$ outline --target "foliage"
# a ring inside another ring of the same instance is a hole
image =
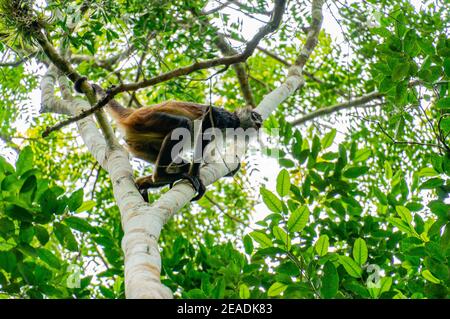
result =
[[[285,102],[265,123],[266,135],[277,130],[266,147],[280,155],[278,168],[260,164],[261,156],[248,155],[244,160],[242,172],[232,179],[225,178],[211,186],[203,200],[182,209],[170,220],[161,233],[162,281],[180,298],[448,298],[450,294],[450,201],[450,94],[450,42],[445,23],[446,3],[425,1],[419,8],[408,1],[370,1],[328,1],[323,10],[335,13],[337,21],[324,21],[325,31],[320,34],[318,46],[306,64],[306,86]],[[7,298],[124,298],[123,257],[120,245],[123,234],[118,209],[115,204],[108,176],[87,152],[72,126],[53,134],[45,140],[40,137],[46,126],[54,124],[62,118],[52,115],[38,115],[39,103],[31,102],[36,92],[42,58],[38,55],[33,63],[2,67],[0,75],[0,143],[2,148],[0,162],[0,296]],[[222,56],[213,43],[218,31],[237,39],[243,38],[249,25],[268,18],[265,14],[273,1],[251,0],[247,6],[219,11],[210,17],[213,25],[206,27],[197,21],[192,12],[206,6],[204,0],[142,1],[79,1],[57,0],[40,7],[34,4],[33,12],[47,31],[52,44],[68,44],[74,53],[73,62],[80,73],[104,86],[141,80],[197,61]],[[175,99],[217,104],[231,110],[245,103],[233,68],[202,71],[136,92],[135,97],[144,105]],[[306,36],[302,30],[308,26],[310,1],[294,1],[289,6],[281,29],[260,44],[289,63],[294,61]],[[5,14],[16,1],[0,1],[0,50],[8,63],[34,54],[38,48],[27,36],[28,20],[14,34],[18,21]],[[285,78],[287,66],[257,50],[244,66],[257,103]],[[303,126],[291,126],[290,119],[369,93],[378,91],[384,99],[370,102],[378,106],[354,109],[317,118]],[[132,46],[132,55],[110,65],[104,63]],[[343,42],[336,41],[326,26],[332,24],[343,34]],[[137,175],[150,172],[146,164],[133,160]],[[254,175],[268,176],[275,170],[279,171],[274,180],[255,181]],[[70,288],[76,271],[80,266],[79,288]],[[138,106],[124,94],[117,98],[133,107]],[[150,201],[157,199],[162,189],[150,194]],[[242,49],[241,43],[229,40],[236,49]]]

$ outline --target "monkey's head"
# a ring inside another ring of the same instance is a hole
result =
[[[254,109],[250,106],[246,106],[246,107],[238,109],[235,113],[239,119],[240,123],[240,127],[244,129],[253,128],[257,130],[261,128],[263,120],[261,115],[257,112],[253,110]]]

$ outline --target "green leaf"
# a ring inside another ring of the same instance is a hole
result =
[[[355,278],[360,278],[362,274],[362,270],[361,268],[354,260],[347,256],[343,256],[339,255],[339,261],[341,264],[345,269],[349,275]]]
[[[379,188],[375,187],[373,188],[374,194],[382,205],[388,205],[388,201],[387,197]]]
[[[219,299],[223,299],[224,298],[226,286],[226,282],[224,277],[223,277],[219,279],[218,279],[217,283],[213,289],[212,294],[213,298]]]
[[[295,167],[295,163],[292,160],[284,158],[280,158],[282,159],[279,159],[279,163],[281,167],[291,168]]]
[[[28,177],[23,184],[20,190],[21,195],[22,194],[34,191],[36,189],[37,185],[37,181],[36,176],[32,175]]]
[[[364,265],[367,260],[368,256],[368,251],[366,243],[362,238],[358,238],[355,242],[353,248],[353,257],[356,262],[360,265]]]
[[[8,218],[4,217],[6,218],[0,218],[0,235],[3,237],[7,238],[15,234],[15,225],[13,221]]]
[[[18,175],[20,176],[24,174],[28,170],[32,169],[33,165],[33,154],[32,150],[30,146],[26,146],[20,153],[17,160],[16,165],[16,170]]]
[[[34,228],[31,223],[26,223],[22,222],[20,226],[19,236],[19,240],[22,244],[23,243],[29,244],[33,238],[35,233]]]
[[[408,208],[407,208],[403,206],[396,206],[395,208],[397,212],[401,219],[407,223],[407,224],[411,224],[413,218],[412,217],[411,213]]]
[[[450,210],[450,205],[449,205],[437,200],[433,201],[431,201],[428,205],[428,206],[433,214],[444,220],[449,218]]]
[[[47,264],[52,267],[56,269],[59,269],[61,265],[60,264],[60,260],[50,251],[44,248],[40,248],[37,252],[40,259]]]
[[[448,57],[446,58],[445,58],[443,63],[444,69],[446,76],[450,78],[450,58]]]
[[[57,197],[53,191],[51,190],[53,189],[48,189],[39,197],[39,202],[41,209],[42,213],[50,215],[55,214],[58,212],[58,202]]]
[[[279,172],[277,179],[277,182],[276,187],[278,194],[282,197],[283,197],[289,194],[290,186],[291,185],[290,181],[290,177],[288,172],[285,168]]]
[[[17,265],[17,260],[15,254],[11,251],[0,251],[0,269],[4,269],[6,272],[10,273],[14,271],[16,269]]]
[[[78,213],[85,212],[83,211],[88,211],[95,207],[96,206],[96,202],[92,200],[88,200],[90,201],[86,201],[74,212]]]
[[[265,188],[261,188],[260,191],[261,194],[264,202],[268,208],[272,211],[277,213],[281,213],[283,209],[282,203],[278,197],[271,192]]]
[[[247,285],[243,284],[242,283],[239,287],[239,295],[241,299],[249,299],[250,297],[250,291]]]
[[[43,226],[37,225],[34,226],[35,231],[35,235],[38,240],[41,244],[42,245],[44,245],[48,242],[50,237],[47,230]]]
[[[61,245],[71,251],[78,251],[78,244],[74,235],[69,227],[63,224],[59,223],[55,223],[54,226],[54,233]]]
[[[253,251],[254,247],[253,246],[253,242],[250,236],[249,235],[245,235],[243,241],[245,252],[249,255],[251,255]]]
[[[291,214],[289,218],[287,223],[288,231],[292,233],[295,232],[301,232],[304,228],[309,220],[310,212],[307,206],[300,206],[293,212]]]
[[[394,226],[398,228],[400,230],[412,236],[418,237],[419,239],[419,236],[412,226],[409,224],[408,224],[403,220],[399,218],[388,218],[387,220]]]
[[[380,291],[380,295],[384,292],[390,291],[392,284],[393,281],[391,277],[384,277],[380,279],[380,286],[381,284]]]
[[[287,285],[280,282],[275,282],[275,283],[271,285],[271,286],[268,290],[268,295],[269,297],[273,297],[278,296],[286,290],[287,286]]]
[[[83,199],[84,195],[83,189],[80,189],[76,191],[69,197],[68,203],[68,207],[71,212],[75,212],[83,203]]]
[[[384,164],[385,173],[386,179],[390,180],[393,176],[393,173],[392,168],[389,162],[387,161],[385,161]]]
[[[347,178],[356,178],[365,174],[370,169],[366,166],[361,166],[357,167],[351,167],[346,170],[343,172],[343,176]]]
[[[437,188],[443,185],[444,183],[444,181],[440,178],[431,178],[426,181],[419,186],[420,189],[432,189]]]
[[[259,243],[262,248],[270,247],[272,246],[272,242],[270,238],[265,234],[259,231],[254,231],[249,234],[257,243]]]
[[[403,80],[408,74],[409,72],[409,64],[407,63],[398,63],[394,68],[392,74],[392,80],[396,82]]]
[[[430,167],[424,167],[426,168],[422,168],[418,173],[418,176],[423,177],[429,177],[438,176],[439,174],[440,173],[436,172],[434,168]]]
[[[37,257],[37,249],[33,247],[28,244],[24,243],[21,243],[21,244],[17,246],[17,249],[23,254],[27,256],[29,256],[33,258],[33,259]]]
[[[16,205],[9,205],[5,207],[5,214],[11,218],[17,220],[25,222],[31,222],[33,219],[33,215],[26,209],[20,206]]]
[[[364,149],[363,149],[356,151],[355,156],[353,161],[356,163],[357,162],[361,162],[365,161],[369,158],[371,154],[371,150],[366,148]]]
[[[327,254],[329,246],[329,237],[326,235],[321,235],[315,244],[315,249],[319,256],[323,256]]]
[[[14,167],[5,160],[4,158],[0,156],[0,173],[4,172],[5,173],[13,174],[15,171]]]
[[[103,286],[100,286],[99,289],[103,296],[109,299],[114,299],[115,297],[115,296],[114,292],[110,289],[107,288]],[[192,291],[187,292],[189,293]],[[192,296],[190,295],[189,295],[190,297]]]
[[[329,299],[335,297],[338,291],[339,283],[339,277],[336,269],[332,262],[328,261],[329,262],[326,262],[324,266],[322,280],[321,279],[322,284],[320,289],[320,293],[322,297],[322,298]]]
[[[336,129],[332,129],[331,131],[326,134],[325,135],[321,141],[322,149],[325,149],[331,146],[335,138],[336,134]]]
[[[274,237],[278,240],[282,241],[288,250],[290,249],[290,245],[291,245],[289,236],[283,229],[278,226],[274,226],[272,230]]]
[[[391,277],[382,277],[384,278],[380,278],[378,283],[374,284],[370,282],[369,285],[368,289],[370,293],[373,298],[378,298],[382,293],[390,291],[392,284],[393,281]]]
[[[439,109],[446,109],[450,108],[450,97],[444,97],[446,98],[441,98],[441,99],[437,101],[436,106]]]
[[[189,299],[205,299],[206,297],[205,293],[201,289],[195,288],[196,289],[189,290],[187,293]]]
[[[95,227],[91,226],[87,220],[77,217],[72,217],[74,216],[70,217],[65,217],[64,222],[71,228],[77,230],[81,232],[95,232]]]
[[[422,275],[426,280],[436,284],[440,284],[440,280],[433,275],[428,269],[427,269],[422,272]]]
[[[16,175],[17,174],[13,174],[6,176],[2,181],[0,190],[8,191],[12,193],[15,193],[19,188],[19,180]]]

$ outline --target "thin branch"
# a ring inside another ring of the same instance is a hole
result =
[[[221,211],[222,215],[223,214],[232,220],[241,224],[245,226],[248,226],[247,223],[246,223],[240,219],[230,214],[224,210],[222,206],[215,201],[209,196],[206,194],[205,193],[204,197]]]
[[[422,146],[435,147],[440,149],[441,150],[446,151],[446,149],[440,145],[432,143],[427,143],[412,141],[398,141],[396,140],[386,132],[380,123],[376,121],[376,123],[379,128],[385,136],[386,136],[391,140],[393,144],[400,145],[417,145]]]
[[[13,137],[7,135],[0,131],[0,140],[2,140],[6,145],[12,149],[17,153],[21,152],[20,151],[20,147],[12,141]]]
[[[136,74],[135,80],[136,82],[139,81],[141,74],[144,78],[145,76],[145,75],[142,70],[143,68],[143,64],[145,60],[147,53],[150,41],[146,41],[146,43],[144,45],[144,49],[139,60],[137,69]],[[128,107],[131,107],[131,105],[133,102],[133,101],[137,103],[138,105],[142,106],[141,104],[138,100],[136,96],[136,91],[135,91],[131,94],[129,102]]]
[[[349,101],[331,106],[318,109],[290,122],[294,126],[302,124],[313,119],[345,109],[354,108],[365,108],[377,106],[378,105],[368,105],[367,103],[377,99],[381,99],[384,95],[378,91],[374,91],[367,94]],[[407,85],[410,87],[422,84],[422,80],[413,80]]]
[[[247,7],[237,1],[233,1],[236,6],[237,7],[231,6],[229,6],[229,8],[241,14],[243,14],[248,17],[262,23],[267,23],[267,22],[253,15],[254,14],[261,14],[265,15],[270,16],[272,12],[268,12],[264,11],[264,13],[262,12],[251,12],[253,13],[247,12],[252,10],[252,8]]]
[[[256,48],[257,49],[263,53],[284,65],[288,67],[292,67],[292,63],[281,57],[277,54],[269,50],[268,49],[258,45]],[[320,84],[325,84],[325,82],[317,77],[311,73],[307,71],[303,70],[303,74],[305,75],[312,80]],[[245,43],[245,40],[229,35],[222,34],[222,36],[226,37],[239,42],[244,43]],[[341,90],[337,92],[342,95],[343,95]]]
[[[252,75],[249,75],[249,78],[253,80],[264,87],[267,91],[271,91],[271,88],[269,84],[259,79]]]
[[[56,50],[41,30],[39,29],[33,31],[33,36],[40,45],[47,57],[53,64],[57,68],[74,83],[83,78],[64,57],[56,51]],[[104,135],[109,148],[121,148],[115,137],[114,132],[111,127],[103,110],[98,109],[90,114],[96,113],[95,114],[96,119]],[[81,90],[85,93],[88,100],[91,105],[95,105],[97,101],[96,95],[92,87],[85,81],[83,81],[80,86]],[[42,135],[45,136],[46,132]]]
[[[92,62],[94,66],[98,67],[103,68],[111,72],[113,72],[113,66],[118,62],[128,57],[135,49],[134,47],[129,47],[128,49],[121,53],[104,60],[100,60],[93,56],[87,55],[73,55],[70,61],[75,64],[79,64],[83,62]]]
[[[228,0],[227,2],[223,3],[218,6],[207,11],[202,10],[201,15],[204,16],[213,14],[225,8],[230,5],[233,1],[234,0]]]
[[[97,172],[92,188],[91,194],[91,198],[93,201],[95,194],[95,189],[100,176],[101,170],[103,168],[99,167],[97,170]]]
[[[22,58],[16,61],[0,63],[0,67],[16,67],[26,62],[31,59],[37,55],[36,51],[35,53],[29,54],[29,55]]]
[[[330,114],[342,110],[352,108],[359,108],[363,107],[365,108],[370,107],[374,107],[375,105],[366,104],[376,99],[380,99],[383,95],[377,91],[375,91],[368,94],[347,102],[342,103],[327,107],[320,108],[301,117],[292,121],[291,125],[295,126],[325,115]]]
[[[86,179],[85,183],[84,183],[82,188],[85,189],[96,168],[98,164],[98,163],[99,162],[95,161],[93,166],[88,177]]]

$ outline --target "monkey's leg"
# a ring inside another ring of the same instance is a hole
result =
[[[206,130],[214,127],[214,125],[211,113],[212,111],[211,107],[209,107],[202,121],[201,133],[198,134],[194,141],[194,148],[193,161],[188,174],[189,176],[194,178],[199,181],[199,190],[197,195],[190,201],[196,201],[200,199],[204,194],[206,192],[206,188],[203,183],[200,179],[199,175],[199,171],[202,163],[204,162],[203,158],[205,149],[213,140],[214,136],[212,132],[208,133],[205,133]]]
[[[171,140],[171,132],[164,139],[155,164],[155,171],[153,175],[140,178],[136,182],[139,189],[145,200],[148,199],[147,188],[160,187],[168,184],[172,185],[176,181],[182,179],[188,179],[191,183],[197,193],[204,193],[203,185],[197,176],[189,176],[188,171],[191,164],[187,163],[178,163],[178,160],[182,160],[181,156],[177,153],[174,160],[172,157],[172,148],[181,141],[175,140]],[[174,172],[168,172],[170,167]]]

